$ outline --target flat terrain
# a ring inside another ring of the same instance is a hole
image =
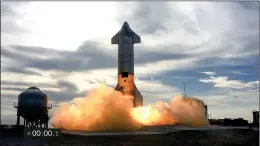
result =
[[[76,132],[65,132],[67,133],[62,135],[64,136],[59,138],[31,139],[25,139],[20,136],[0,136],[0,146],[38,146],[42,145],[47,146],[71,146],[75,145],[82,146],[161,146],[198,146],[230,146],[234,145],[241,146],[259,146],[259,131],[255,130],[247,129],[213,129],[211,130],[180,130],[173,132],[162,133],[150,132],[133,132],[122,133],[118,132],[110,133],[102,134],[104,133]]]

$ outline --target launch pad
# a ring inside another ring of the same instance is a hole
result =
[[[160,136],[158,135],[165,136],[170,135],[178,133],[192,133],[196,132],[201,133],[199,132],[209,133],[220,132],[227,133],[239,131],[254,131],[258,132],[260,128],[254,127],[256,128],[242,127],[238,127],[218,126],[203,126],[195,127],[189,126],[191,127],[178,125],[171,124],[173,125],[166,124],[168,125],[154,125],[144,126],[140,129],[137,131],[132,131],[112,132],[101,132],[81,131],[61,130],[62,135],[71,137],[75,137],[79,136],[84,137],[102,137],[129,136],[156,136],[154,135]]]
[[[91,136],[101,136],[99,137],[108,136],[132,136],[145,135],[149,136],[150,135],[163,135],[168,134],[171,132],[163,131],[165,132],[161,131],[163,132],[155,131],[141,131],[125,132],[93,132],[79,131],[75,131],[63,130],[61,131],[62,135],[69,136],[88,136],[86,137]]]
[[[14,136],[7,136],[3,132],[4,136],[0,138],[0,145],[88,145],[97,146],[104,145],[108,146],[123,145],[134,146],[138,145],[147,146],[157,146],[162,144],[166,146],[177,145],[189,146],[206,145],[210,145],[214,144],[216,146],[230,145],[245,146],[259,146],[259,131],[255,131],[247,128],[248,129],[239,129],[231,130],[233,129],[205,130],[182,130],[174,132],[141,132],[104,132],[101,133],[97,132],[87,132],[69,131],[63,130],[62,133],[63,139],[62,137],[58,138],[55,137],[51,138],[38,138],[27,140],[22,137]]]

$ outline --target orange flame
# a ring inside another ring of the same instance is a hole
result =
[[[169,103],[158,101],[157,103],[142,107],[133,108],[133,97],[125,96],[121,93],[103,84],[100,87],[92,90],[84,97],[78,97],[73,99],[72,102],[65,103],[59,106],[58,110],[55,113],[51,121],[52,127],[73,130],[101,131],[124,131],[135,130],[140,129],[142,125],[159,124],[173,124],[177,122],[187,123],[194,125],[208,125],[205,115],[204,103],[198,99],[194,98],[179,96],[174,97]]]

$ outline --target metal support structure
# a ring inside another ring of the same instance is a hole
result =
[[[18,125],[19,127],[20,123],[20,117],[21,116],[17,115],[17,121],[16,125]]]
[[[48,115],[45,116],[37,120],[33,120],[33,121],[26,119],[20,115],[19,114],[17,111],[17,120],[16,125],[19,126],[20,126],[20,118],[22,117],[24,121],[23,124],[24,127],[27,128],[48,128],[48,122],[50,118]],[[14,107],[17,108],[18,111],[18,108],[22,108],[16,103],[14,103]],[[45,108],[50,109],[52,108],[52,104],[48,104],[48,106],[46,107],[42,107]]]
[[[24,120],[25,122],[24,127],[27,128],[48,128],[48,121],[49,120],[45,119],[34,121],[29,121],[25,119]]]
[[[186,97],[185,92],[185,87],[186,83],[184,82],[183,81],[184,89],[183,96]]]

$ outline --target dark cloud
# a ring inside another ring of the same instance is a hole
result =
[[[1,87],[1,90],[10,91],[15,91],[22,92],[22,89],[21,88],[9,87]]]
[[[230,5],[230,8],[233,10],[231,11],[230,12],[232,16],[231,22],[232,20],[235,24],[233,30],[238,30],[232,33],[234,34],[246,33],[255,33],[259,38],[259,1],[258,3],[258,7],[256,3],[252,2],[251,3],[247,2],[242,2],[240,3],[236,3],[232,5]]]
[[[36,84],[29,81],[27,82],[14,82],[2,81],[1,84],[1,91],[15,91],[22,92],[26,90],[26,89],[21,88],[18,86],[27,86],[28,88],[32,86],[35,86],[41,89],[42,88],[57,88],[61,90],[62,91],[57,91],[49,90],[47,89],[42,91],[44,92],[48,95],[49,99],[49,100],[58,101],[64,101],[72,99],[74,97],[79,96],[79,94],[77,94],[78,89],[77,86],[72,83],[64,81],[58,81],[57,85],[50,84],[46,83],[38,83]],[[18,95],[11,93],[3,93],[2,92],[1,97],[11,99],[16,99]],[[3,87],[7,85],[12,87]],[[82,94],[81,92],[80,96]]]
[[[164,24],[172,18],[170,11],[170,9],[167,4],[168,3],[162,2],[164,3],[157,2],[153,2],[155,3],[139,3],[138,2],[137,7],[132,15],[132,19],[134,19],[136,24],[134,25],[138,26],[141,31],[141,33],[144,33],[153,34],[159,31],[167,31],[168,27]],[[156,16],[156,17],[153,16],[157,15]]]
[[[36,84],[29,81],[28,82],[14,81],[1,81],[1,85],[6,86],[28,86],[28,87],[32,86],[36,86],[40,88],[55,88],[58,86],[48,83],[37,83],[37,86]],[[23,90],[25,90],[24,88]]]
[[[248,35],[246,36],[242,36],[237,39],[238,42],[243,42],[241,41],[245,42],[243,47],[241,47],[243,48],[237,51],[241,51],[240,53],[246,52],[255,51],[259,50],[259,34],[255,33],[257,34],[249,36]],[[245,41],[246,40],[248,41]]]
[[[160,52],[153,53],[149,52],[144,52],[138,55],[137,56],[135,60],[135,61],[137,64],[142,63],[147,63],[155,61],[166,60],[177,60],[185,58],[187,58],[192,57],[183,53],[174,53]]]
[[[117,51],[116,47],[109,50],[100,46],[99,44],[95,42],[86,41],[75,51],[60,51],[48,48],[25,46],[13,46],[12,48],[4,47],[1,48],[1,57],[7,57],[13,60],[12,66],[3,67],[2,71],[5,71],[28,74],[33,74],[37,75],[37,73],[27,69],[30,68],[36,68],[44,70],[57,70],[65,72],[79,71],[103,68],[117,68]],[[215,48],[213,48],[206,45],[214,42],[216,38],[213,38],[206,43],[195,46],[189,46],[182,44],[171,44],[167,46],[162,44],[154,47],[154,51],[146,51],[152,48],[147,49],[146,47],[135,47],[135,61],[136,65],[163,60],[176,60],[194,57],[199,57],[205,60],[210,60],[212,57],[221,56],[227,52],[235,56],[246,52],[253,52],[259,48],[259,40],[257,35],[252,36],[248,35],[237,37],[232,40],[231,41],[229,33],[220,35],[220,37],[227,36],[229,40],[223,39],[227,43],[223,43]],[[206,23],[213,19],[218,19],[216,18],[208,19],[207,12],[200,8],[196,8],[196,15],[201,16],[197,18],[200,23],[196,24],[192,19],[180,12],[177,8],[173,10],[169,7],[169,3],[163,2],[154,2],[150,3],[145,2],[141,3],[137,3],[136,9],[133,9],[131,15],[127,17],[132,21],[133,25],[143,33],[153,34],[159,31],[167,32],[167,29],[171,29],[171,31],[175,29],[184,28],[186,32],[196,34],[197,28],[198,25],[204,28]],[[240,13],[236,14],[241,8],[240,4],[235,5],[223,3],[220,4],[216,3],[218,5],[225,6],[225,8],[235,8],[230,10],[238,23],[235,24],[244,24],[243,28],[248,27],[245,21],[240,22],[238,18]],[[10,6],[6,5],[3,11],[6,15],[14,13],[13,10],[13,5]],[[187,50],[196,50],[201,47],[207,48],[205,52],[201,53],[187,53]],[[236,49],[235,41],[243,42],[246,49]],[[250,19],[250,24],[256,24],[255,17],[251,16]],[[171,53],[163,50],[175,50],[179,50]],[[123,14],[120,20],[126,18]],[[235,52],[230,49],[225,48],[235,48]],[[240,16],[245,19],[245,14]],[[237,9],[236,6],[240,6]],[[238,26],[242,28],[241,25]]]
[[[59,81],[58,83],[58,87],[60,87],[64,89],[75,93],[78,89],[76,85],[72,83],[64,81]]]
[[[38,75],[39,77],[40,74],[36,72],[25,69],[27,68],[13,67],[12,66],[10,67],[5,68],[5,71],[15,73],[26,74],[29,75],[27,74],[34,75]]]
[[[135,9],[131,10],[132,12],[130,15],[126,14],[122,14],[119,18],[120,23],[126,20],[130,22],[137,31],[138,32],[146,34],[158,35],[156,34],[161,33],[166,33],[170,31],[172,31],[171,32],[180,28],[183,27],[185,28],[187,32],[189,32],[197,34],[198,31],[193,22],[188,18],[184,16],[185,15],[178,11],[171,12],[174,10],[169,6],[169,2],[139,2],[138,4],[137,2]],[[121,7],[126,8],[130,5],[126,4]]]
[[[1,33],[20,33],[27,32],[27,30],[23,27],[19,25],[16,21],[22,14],[21,12],[17,12],[16,9],[20,7],[25,5],[25,2],[1,2]]]
[[[246,1],[242,1],[244,2],[239,2],[240,5],[245,8],[251,10],[252,9],[259,10],[259,2],[255,1],[248,2]]]
[[[17,13],[16,9],[27,4],[26,2],[13,2],[15,1],[11,2],[8,2],[4,1],[6,2],[1,2],[1,17],[7,17],[9,16],[14,17],[22,15],[18,13]]]
[[[27,68],[36,68],[46,70],[58,70],[62,71],[67,72],[82,70],[87,70],[97,68],[103,68],[116,66],[116,58],[112,57],[108,53],[104,52],[103,48],[99,48],[98,45],[95,46],[91,44],[84,43],[84,45],[80,46],[78,50],[70,52],[68,51],[58,51],[50,49],[33,47],[18,46],[6,47],[1,47],[1,56],[11,58],[18,63],[19,68],[14,69],[14,67],[7,67],[3,70],[9,71],[20,72],[25,72]],[[40,58],[44,56],[46,58]]]
[[[252,31],[259,30],[259,2],[241,2],[233,3],[235,2],[219,3],[205,3],[207,2],[194,3],[186,8],[192,11],[182,12],[183,7],[177,2],[173,3],[169,2],[138,2],[135,8],[131,10],[131,14],[126,13],[121,15],[118,20],[121,24],[124,21],[129,21],[131,25],[138,32],[151,35],[155,35],[159,33],[159,32],[167,34],[167,32],[173,32],[177,30],[183,29],[185,34],[198,35],[203,32],[211,32],[215,30],[214,26],[219,27],[215,29],[222,29],[228,28],[229,35],[234,34],[242,33],[243,34],[247,31]],[[121,6],[125,8],[129,7],[128,3]],[[223,17],[219,17],[219,15],[224,15]],[[119,9],[120,13],[123,9]],[[212,10],[210,9],[212,6]],[[232,26],[228,26],[231,24]]]
[[[101,47],[98,43],[86,41],[75,51],[60,51],[52,49],[46,48],[37,47],[21,46],[5,46],[1,47],[1,57],[8,58],[12,60],[12,65],[2,68],[2,71],[6,71],[18,73],[30,74],[39,75],[36,71],[28,70],[28,68],[35,68],[43,70],[56,70],[64,72],[82,71],[87,70],[105,68],[116,68],[117,66],[118,55],[117,48],[108,50],[108,49]],[[192,57],[183,53],[170,53],[158,50],[154,51],[147,51],[147,48],[143,47],[135,49],[135,64],[137,65],[156,61],[165,60],[175,60]],[[175,44],[170,46],[164,46],[163,49],[178,48],[184,48],[184,46]]]
[[[14,3],[7,3],[3,2],[2,4],[1,2],[1,16],[5,16],[10,15],[8,16],[12,15],[15,15],[14,9],[12,4]]]

